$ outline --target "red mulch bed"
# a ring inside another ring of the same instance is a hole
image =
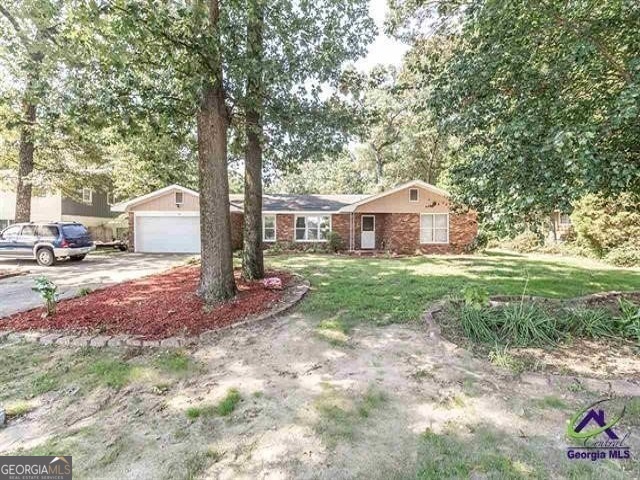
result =
[[[202,301],[196,294],[201,268],[194,266],[175,268],[166,273],[155,275],[105,288],[81,297],[60,301],[55,315],[50,318],[42,318],[44,309],[40,308],[12,315],[0,320],[0,329],[15,330],[69,330],[84,333],[98,333],[108,335],[124,334],[137,335],[147,339],[158,339],[179,335],[193,335],[232,324],[252,315],[268,310],[285,292],[265,288],[261,281],[246,282],[236,273],[236,282],[239,294],[233,299],[206,310]],[[290,281],[292,275],[282,272],[267,272],[267,277],[279,277],[285,287]]]

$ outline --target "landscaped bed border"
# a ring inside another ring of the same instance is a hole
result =
[[[515,374],[522,382],[532,385],[567,385],[577,383],[589,390],[609,394],[628,396],[637,396],[640,391],[640,379],[635,378],[627,379],[616,377],[611,378],[593,377],[576,374],[567,374],[550,371],[537,372],[526,370]],[[611,291],[607,292],[600,292],[567,299],[561,299],[538,296],[506,295],[499,295],[491,296],[489,300],[492,306],[497,306],[519,301],[542,302],[552,302],[560,304],[585,305],[592,301],[633,297],[640,296],[640,291]],[[428,338],[432,341],[441,343],[445,349],[451,352],[458,350],[467,352],[476,357],[468,348],[453,342],[442,336],[441,328],[434,316],[441,312],[452,300],[439,300],[429,305],[422,317]]]
[[[36,343],[69,347],[92,347],[96,348],[113,347],[178,348],[195,345],[208,341],[213,333],[241,327],[248,324],[267,321],[283,315],[294,307],[304,298],[310,287],[309,281],[298,275],[292,275],[292,280],[284,289],[283,297],[268,310],[245,318],[237,322],[218,328],[206,331],[194,336],[173,336],[158,340],[151,340],[145,339],[141,336],[121,334],[117,335],[89,334],[84,333],[80,334],[48,330],[0,331],[0,341],[24,341]]]

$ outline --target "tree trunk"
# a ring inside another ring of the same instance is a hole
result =
[[[243,276],[248,279],[258,279],[264,277],[264,265],[262,245],[262,130],[261,119],[262,97],[262,76],[259,68],[249,69],[247,76],[246,103],[246,143],[245,158],[244,207],[243,262]],[[262,37],[263,19],[261,0],[250,0],[248,10],[247,33],[247,54],[253,65],[260,65],[262,60],[263,41]]]
[[[228,121],[223,84],[222,59],[220,54],[216,53],[209,60],[209,68],[213,69],[213,79],[204,81],[202,99],[197,117],[198,157],[200,198],[201,262],[201,274],[198,292],[205,302],[211,304],[231,298],[237,293],[233,271],[228,175],[227,170],[227,137]],[[209,0],[210,28],[213,34],[219,35],[217,31],[219,16],[219,7],[218,0]]]
[[[376,164],[376,185],[380,185],[382,181],[384,173],[384,169],[383,160],[382,156],[380,152],[374,148],[374,152]]]
[[[31,207],[32,187],[31,180],[26,178],[32,173],[34,166],[34,152],[33,131],[36,119],[36,107],[28,98],[29,93],[27,93],[23,102],[23,121],[20,134],[18,175],[16,193],[16,200],[14,222],[29,222],[31,215]],[[32,90],[28,88],[28,92]]]

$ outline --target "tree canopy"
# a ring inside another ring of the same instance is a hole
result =
[[[392,32],[416,42],[445,40],[453,43],[445,63],[438,57],[409,59],[410,68],[423,77],[423,89],[428,91],[423,100],[436,114],[438,133],[457,140],[448,174],[450,187],[459,199],[479,209],[487,220],[504,225],[513,224],[515,219],[570,207],[571,202],[590,192],[610,194],[625,191],[640,192],[640,35],[640,7],[637,2],[622,0],[569,3],[553,0],[538,2],[479,1],[435,2],[396,1],[389,26]],[[423,24],[427,15],[440,15],[440,28],[427,32],[414,27]]]

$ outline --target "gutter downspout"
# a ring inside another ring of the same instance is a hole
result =
[[[353,251],[354,249],[354,214],[352,211],[350,214],[350,238],[349,247],[350,251]]]

